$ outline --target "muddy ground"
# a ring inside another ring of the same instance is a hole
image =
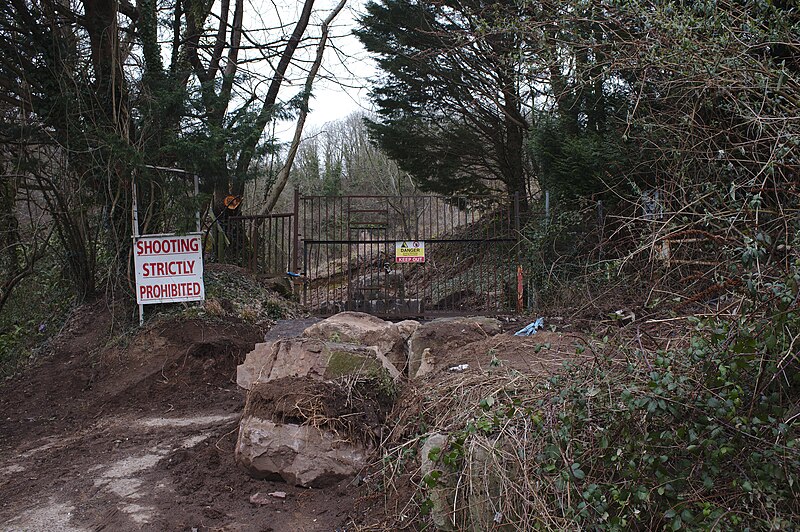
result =
[[[100,305],[85,308],[74,317],[54,347],[54,353],[20,376],[0,385],[0,530],[140,530],[325,531],[345,529],[356,498],[356,489],[346,483],[324,490],[299,489],[284,483],[252,480],[234,465],[233,452],[244,396],[235,383],[235,368],[266,332],[256,326],[231,319],[214,321],[173,318],[151,325],[129,339],[128,345],[105,346],[106,337],[96,332],[113,323],[106,308]],[[266,495],[277,490],[287,493],[284,499]]]
[[[109,530],[332,531],[357,530],[353,523],[372,525],[370,529],[393,529],[398,517],[386,512],[383,490],[369,481],[369,475],[339,485],[317,490],[250,478],[234,464],[234,448],[245,396],[235,383],[236,367],[258,341],[299,335],[315,319],[296,319],[261,327],[232,318],[160,318],[141,329],[119,330],[118,319],[103,303],[79,308],[53,343],[52,353],[12,380],[0,384],[0,531],[17,530],[70,531]],[[507,332],[448,352],[437,364],[439,370],[421,380],[406,384],[409,398],[441,379],[450,379],[449,367],[468,363],[470,373],[498,365],[528,373],[549,373],[565,359],[576,357],[576,348],[585,342],[581,335],[541,332],[535,338],[516,337]],[[414,491],[410,482],[402,496],[406,501]],[[285,499],[269,495],[285,491]],[[514,330],[519,324],[509,322],[507,328]]]

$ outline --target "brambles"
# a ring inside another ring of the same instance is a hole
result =
[[[774,379],[791,338],[775,331],[771,320],[743,319],[733,323],[712,319],[698,322],[684,349],[645,352],[629,349],[625,358],[603,358],[594,363],[570,364],[551,377],[494,371],[439,381],[433,393],[426,392],[427,434],[447,434],[447,444],[433,449],[428,457],[438,468],[420,479],[419,513],[423,516],[432,511],[431,490],[450,489],[448,500],[462,501],[445,509],[459,530],[476,525],[475,519],[484,519],[489,507],[515,529],[630,529],[787,528],[800,517],[797,488],[800,477],[800,441],[794,425],[798,371],[787,367]],[[790,311],[785,331],[800,330],[800,316]],[[615,352],[605,345],[606,355]]]

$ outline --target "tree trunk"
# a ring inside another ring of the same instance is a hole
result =
[[[321,28],[321,35],[313,64],[306,78],[300,113],[293,138],[285,164],[279,171],[275,181],[264,204],[260,210],[260,214],[267,214],[274,208],[287,182],[299,145],[308,111],[308,107],[314,80],[320,67],[328,37],[329,25],[344,7],[346,0],[340,0],[338,4],[323,22]]]
[[[121,126],[120,131],[127,131],[127,93],[120,51],[119,34],[117,25],[118,5],[117,0],[83,0],[85,15],[85,27],[89,36],[92,62],[95,78],[97,100],[104,112],[107,123],[116,126]]]

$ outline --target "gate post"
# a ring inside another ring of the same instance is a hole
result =
[[[524,307],[524,287],[523,268],[521,264],[520,247],[516,244],[517,274],[517,291],[516,310],[517,314],[522,314]],[[514,196],[514,226],[515,232],[514,237],[517,242],[519,242],[520,223],[520,202],[519,191],[515,191]]]
[[[299,273],[299,203],[300,195],[299,186],[295,186],[294,191],[293,222],[292,259],[291,269],[292,273]]]

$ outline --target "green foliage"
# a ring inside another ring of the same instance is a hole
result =
[[[401,168],[415,177],[415,181],[421,190],[447,194],[485,194],[490,190],[480,177],[486,170],[496,174],[498,170],[482,168],[476,171],[467,162],[486,155],[482,140],[467,128],[453,123],[432,123],[416,118],[406,118],[382,122],[368,122],[370,133],[381,148],[392,158],[397,161]]]
[[[621,372],[599,369],[591,370],[591,386],[561,379],[553,383],[558,391],[538,404],[542,407],[559,404],[558,427],[541,431],[547,442],[536,458],[535,473],[552,480],[553,495],[570,490],[577,502],[565,510],[565,516],[579,525],[610,529],[647,525],[674,529],[752,526],[758,528],[785,528],[797,518],[797,483],[800,479],[800,458],[797,435],[787,422],[792,391],[779,379],[767,386],[758,378],[777,376],[763,367],[764,358],[773,359],[781,353],[758,336],[752,324],[708,323],[703,326],[688,352],[660,352],[650,366],[630,364]],[[565,470],[563,453],[569,448],[573,464]],[[578,475],[574,464],[581,464]],[[797,375],[786,375],[792,381]]]
[[[561,205],[568,208],[576,205],[579,198],[593,197],[603,197],[611,188],[617,193],[623,193],[619,185],[623,183],[622,176],[635,162],[629,148],[622,140],[620,135],[610,131],[602,132],[582,130],[575,132],[561,120],[545,115],[534,126],[530,139],[530,153],[536,165],[540,187],[551,192],[553,200],[559,200]]]
[[[524,266],[525,276],[535,293],[536,304],[540,308],[545,308],[564,298],[567,289],[577,277],[584,275],[584,283],[601,283],[609,280],[608,272],[596,264],[598,258],[592,254],[592,249],[596,244],[596,206],[586,206],[580,208],[556,210],[549,220],[533,220],[523,228],[522,258]]]
[[[500,181],[508,192],[523,192],[527,177],[523,159],[523,139],[527,123],[522,110],[524,85],[517,82],[523,40],[507,32],[505,22],[518,16],[522,8],[518,3],[509,1],[496,2],[488,6],[480,2],[462,2],[422,3],[409,0],[380,0],[368,3],[359,29],[354,32],[368,50],[378,57],[378,65],[385,74],[373,91],[380,119],[369,123],[371,135],[380,147],[414,178],[421,189],[444,193],[477,193],[492,188],[491,181]]]
[[[510,374],[504,387],[493,373],[441,389],[470,399],[460,404],[443,393],[426,404],[436,415],[426,420],[450,441],[437,457],[443,465],[447,452],[465,481],[471,445],[492,449],[493,470],[503,472],[506,489],[492,503],[502,507],[505,518],[525,529],[651,530],[656,529],[792,529],[800,519],[800,455],[797,427],[800,383],[796,335],[800,327],[800,235],[797,195],[797,127],[795,105],[800,99],[799,13],[790,2],[642,2],[625,0],[606,4],[570,3],[562,9],[511,27],[530,38],[555,20],[561,29],[558,61],[575,58],[575,70],[557,83],[554,75],[543,82],[542,112],[531,127],[530,152],[544,185],[563,201],[547,224],[536,222],[525,228],[527,263],[540,303],[559,300],[577,304],[567,290],[585,291],[595,309],[606,301],[592,293],[593,285],[616,279],[630,287],[629,277],[646,281],[649,293],[681,303],[679,317],[693,312],[693,305],[707,305],[699,314],[721,313],[694,324],[690,344],[651,352],[626,349],[591,365],[570,366],[545,383]],[[604,197],[608,221],[603,236],[595,204],[573,200],[607,190],[624,199],[614,206]],[[658,214],[645,212],[643,192],[660,191]],[[391,112],[400,115],[417,101],[398,101]],[[466,505],[458,506],[456,523],[468,523]],[[454,481],[458,501],[468,501],[469,492]],[[410,48],[396,58],[399,63],[410,61],[417,49]],[[583,9],[601,11],[582,26]],[[650,310],[667,313],[671,308],[651,302]],[[409,131],[426,131],[409,120]],[[537,54],[546,55],[547,46],[536,46]],[[569,51],[591,50],[582,57]],[[607,105],[594,105],[601,94]],[[404,83],[387,88],[400,92]]]
[[[70,281],[63,276],[56,257],[50,256],[43,260],[35,274],[23,280],[12,294],[0,316],[0,378],[13,374],[36,353],[45,347],[48,340],[59,332],[74,301]]]
[[[800,328],[800,259],[790,263],[788,276],[769,278],[760,277],[754,257],[762,256],[771,239],[756,234],[741,266],[743,275],[753,286],[738,318],[689,318],[690,334],[678,347],[648,351],[609,344],[608,339],[575,349],[579,355],[589,347],[596,353],[592,362],[566,363],[563,371],[548,378],[541,375],[526,376],[497,368],[436,389],[425,406],[433,432],[448,434],[447,447],[433,449],[428,458],[436,463],[439,474],[422,478],[423,494],[434,487],[449,492],[455,500],[464,501],[451,517],[464,528],[475,526],[470,497],[477,492],[490,496],[492,507],[501,509],[505,522],[527,530],[711,530],[790,530],[800,518],[800,438],[797,406],[800,402],[800,365],[797,358],[797,332]],[[475,448],[491,453],[489,459],[476,458]],[[473,475],[475,470],[492,472],[483,480]],[[431,510],[428,499],[421,501],[421,514]],[[532,355],[546,345],[532,346]],[[449,397],[457,392],[462,400]]]
[[[518,388],[503,389],[479,402],[473,419],[454,435],[456,451],[472,438],[483,435],[512,443],[524,433],[526,478],[537,487],[537,501],[548,508],[549,520],[527,522],[533,528],[552,528],[555,522],[567,528],[601,530],[652,529],[789,529],[800,517],[800,437],[796,425],[800,367],[791,359],[796,331],[800,329],[800,312],[785,305],[797,296],[796,281],[790,280],[779,287],[772,311],[761,319],[697,320],[691,343],[685,350],[629,353],[627,362],[607,360],[599,365],[571,366],[560,376],[553,376],[535,392],[520,392]],[[524,508],[526,500],[503,501],[505,508]]]
[[[284,307],[280,302],[267,300],[262,305],[265,313],[268,318],[275,321],[279,320],[284,319],[285,315],[285,311]]]
[[[304,98],[284,104],[278,102],[278,92],[310,17],[312,1],[306,2],[291,38],[278,28],[252,28],[246,23],[259,8],[246,3],[200,2],[170,5],[154,0],[130,3],[45,1],[39,2],[3,2],[0,6],[0,98],[4,103],[0,132],[0,171],[11,185],[0,200],[10,213],[25,213],[20,231],[8,231],[15,224],[14,215],[0,217],[0,232],[20,241],[2,243],[3,250],[14,249],[53,231],[65,260],[59,267],[69,272],[77,300],[89,299],[104,289],[117,297],[129,291],[132,185],[136,183],[141,228],[151,233],[192,230],[198,201],[187,201],[185,190],[191,190],[191,181],[176,183],[173,174],[149,170],[153,167],[180,167],[199,176],[201,190],[213,197],[217,214],[227,193],[242,194],[245,180],[262,168],[258,158],[278,151],[266,128],[270,122],[292,116]],[[0,283],[14,285],[17,272],[11,271]]]

